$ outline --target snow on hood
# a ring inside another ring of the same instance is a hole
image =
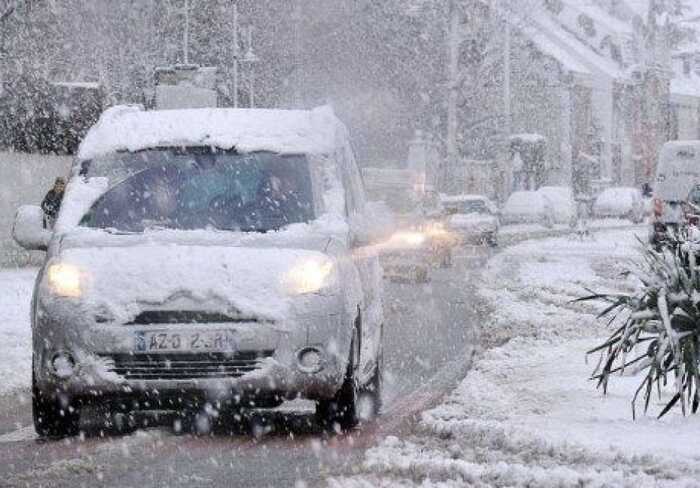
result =
[[[242,316],[283,323],[290,315],[290,307],[294,298],[285,279],[294,265],[311,260],[329,259],[320,252],[305,250],[211,246],[186,246],[155,244],[141,244],[127,247],[77,248],[63,249],[59,262],[76,266],[81,270],[82,306],[108,313],[117,321],[128,322],[149,306],[180,310],[202,310],[226,313],[240,312]]]
[[[346,130],[328,106],[309,111],[293,110],[239,109],[201,109],[145,111],[132,107],[116,107],[106,111],[95,126],[88,133],[79,149],[78,160],[86,160],[120,151],[137,151],[157,147],[184,146],[212,146],[227,150],[234,148],[241,152],[269,151],[287,154],[331,154],[336,148],[337,134]]]

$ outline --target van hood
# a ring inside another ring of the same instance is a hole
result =
[[[282,322],[290,315],[290,308],[295,296],[290,289],[289,278],[293,269],[308,261],[329,262],[329,258],[320,251],[296,249],[232,247],[214,244],[208,245],[202,244],[178,245],[153,242],[128,246],[70,247],[61,250],[60,256],[52,259],[49,264],[64,263],[77,268],[80,273],[80,305],[90,311],[108,316],[110,321],[127,323],[146,310],[177,310],[214,312],[253,319],[257,321]],[[44,297],[52,296],[47,289]],[[45,276],[43,286],[47,286]]]

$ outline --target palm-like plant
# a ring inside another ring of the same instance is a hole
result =
[[[700,372],[698,368],[700,357],[700,275],[697,264],[696,253],[700,247],[687,240],[675,236],[666,248],[658,252],[651,249],[644,250],[642,263],[630,272],[641,280],[642,286],[637,293],[630,295],[593,294],[578,301],[594,300],[606,302],[607,306],[599,316],[608,319],[610,324],[623,322],[604,343],[591,350],[589,354],[601,352],[601,359],[592,376],[598,383],[598,387],[607,393],[610,377],[631,368],[636,372],[646,371],[646,375],[639,386],[632,400],[633,417],[636,417],[638,401],[641,395],[644,401],[644,413],[648,411],[650,400],[655,389],[661,396],[661,389],[673,380],[675,393],[659,414],[660,419],[680,402],[684,416],[689,410],[695,414],[700,406]]]

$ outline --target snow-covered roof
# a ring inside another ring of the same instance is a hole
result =
[[[241,152],[270,151],[288,154],[330,154],[337,148],[339,134],[345,133],[345,128],[335,116],[331,107],[322,107],[309,111],[293,110],[243,109],[202,109],[146,111],[136,106],[119,106],[107,110],[85,138],[79,149],[78,159],[85,160],[120,151],[134,152],[155,147],[190,146],[211,146],[226,150],[235,149]]]
[[[57,86],[68,88],[83,89],[91,89],[96,90],[100,89],[102,85],[98,82],[60,82],[56,81],[51,83],[52,85]]]
[[[572,71],[582,73],[598,72],[613,79],[622,80],[627,78],[624,72],[616,62],[603,56],[592,49],[565,29],[559,22],[554,20],[546,11],[539,10],[533,12],[530,20],[535,30],[537,30],[552,43],[568,54],[566,63],[574,62],[584,68]],[[560,60],[566,68],[564,61]]]
[[[584,14],[591,18],[596,24],[596,26],[601,27],[608,33],[623,34],[633,34],[633,29],[631,25],[611,15],[598,5],[592,2],[583,2],[580,0],[562,0],[574,14]],[[577,21],[579,19],[568,19]]]
[[[533,26],[524,26],[523,31],[539,51],[555,59],[566,71],[587,75],[591,73],[583,64],[579,62],[571,55],[570,51],[564,48],[558,43],[545,33],[543,29]]]
[[[517,140],[521,140],[525,142],[535,143],[540,142],[546,142],[546,138],[540,134],[532,133],[522,133],[516,134],[510,136],[509,140],[513,141]]]

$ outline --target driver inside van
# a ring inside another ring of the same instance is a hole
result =
[[[299,197],[299,192],[298,183],[294,177],[290,175],[279,172],[275,174],[270,174],[262,179],[256,197],[255,208],[259,210],[261,218],[267,221],[273,221],[280,227],[292,222],[302,222],[307,220],[308,210],[304,206]]]

